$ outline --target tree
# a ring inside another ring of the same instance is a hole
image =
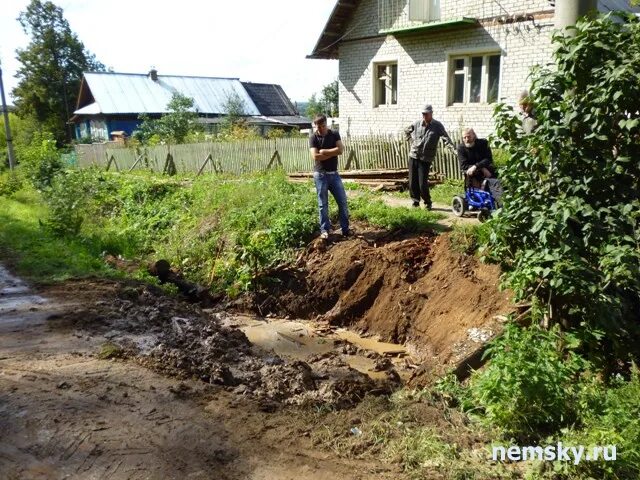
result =
[[[336,80],[323,87],[321,95],[319,99],[315,93],[310,97],[306,110],[306,115],[311,118],[318,114],[324,114],[331,117],[337,117],[339,114],[338,106],[339,95],[338,80]]]
[[[32,0],[25,10],[19,15],[18,20],[24,31],[32,39],[25,49],[17,49],[17,59],[21,65],[16,75],[19,81],[12,93],[18,113],[22,117],[33,116],[48,130],[53,133],[59,145],[69,142],[72,138],[71,131],[67,124],[71,116],[79,90],[80,82],[84,71],[104,71],[104,65],[97,61],[94,55],[88,52],[76,34],[72,32],[61,8],[48,1]]]
[[[176,92],[170,101],[167,105],[169,112],[163,115],[158,119],[153,119],[145,114],[139,115],[142,121],[135,136],[143,143],[149,143],[153,137],[157,137],[158,140],[167,143],[177,144],[184,143],[189,135],[200,131],[201,127],[198,123],[198,114],[193,110],[195,101],[191,98]]]
[[[530,95],[536,110],[538,126],[531,134],[523,134],[519,119],[510,106],[497,106],[495,117],[498,142],[511,156],[501,175],[505,186],[504,207],[493,223],[491,254],[503,264],[508,282],[518,297],[532,298],[546,309],[548,320],[573,327],[581,324],[606,331],[614,345],[634,337],[630,334],[640,326],[640,247],[640,90],[637,74],[640,69],[640,19],[632,14],[616,13],[593,19],[584,18],[576,24],[575,35],[555,36],[554,68],[539,68],[533,71]]]

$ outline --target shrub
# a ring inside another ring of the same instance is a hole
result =
[[[532,134],[522,134],[519,119],[510,107],[498,105],[495,115],[497,142],[510,156],[501,174],[505,188],[504,208],[495,221],[490,248],[492,256],[503,265],[506,280],[518,299],[534,296],[546,305],[548,318],[576,328],[582,323],[594,325],[608,333],[604,340],[618,346],[617,354],[624,355],[623,347],[639,353],[637,342],[640,306],[640,162],[640,88],[636,74],[640,67],[640,53],[636,47],[640,41],[640,17],[622,14],[622,22],[610,14],[603,17],[578,21],[574,36],[557,36],[554,68],[539,68],[533,71],[531,93],[539,124]]]
[[[35,132],[32,140],[30,144],[21,148],[18,152],[18,157],[26,179],[30,180],[36,189],[40,190],[44,190],[50,187],[55,175],[62,170],[63,164],[59,152],[56,147],[56,142],[53,134],[46,132]]]
[[[535,326],[524,329],[514,324],[507,324],[503,336],[493,341],[486,351],[492,360],[485,369],[474,373],[470,382],[469,395],[464,402],[464,408],[483,414],[480,418],[483,422],[498,427],[507,435],[513,435],[523,438],[543,436],[545,432],[553,432],[563,426],[569,425],[577,418],[578,392],[577,381],[580,373],[588,364],[574,351],[580,344],[572,334],[561,334],[558,327],[548,331]]]

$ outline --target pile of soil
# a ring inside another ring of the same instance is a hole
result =
[[[180,377],[195,377],[210,384],[220,386],[257,400],[264,410],[273,410],[279,404],[305,405],[328,404],[340,408],[351,406],[370,392],[387,393],[397,386],[397,379],[391,373],[388,381],[374,381],[368,376],[351,368],[334,352],[312,358],[307,361],[288,361],[270,352],[263,352],[253,347],[242,331],[221,325],[228,314],[204,310],[197,306],[166,295],[158,288],[142,283],[101,280],[78,280],[65,282],[64,289],[55,286],[47,291],[47,295],[74,299],[82,308],[52,316],[48,321],[52,328],[72,330],[78,336],[102,336],[108,339],[107,355],[130,357],[151,368]]]
[[[509,293],[499,290],[499,267],[482,264],[476,258],[453,251],[449,235],[434,235],[406,236],[375,232],[368,232],[351,239],[336,239],[326,243],[318,240],[310,245],[293,266],[268,273],[277,279],[276,285],[242,303],[262,314],[272,313],[310,319],[318,315],[331,325],[349,326],[363,332],[379,335],[383,341],[406,344],[421,361],[444,368],[453,365],[500,331],[502,315],[511,312]]]

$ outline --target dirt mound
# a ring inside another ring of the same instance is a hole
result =
[[[198,307],[165,295],[160,289],[141,283],[97,280],[66,281],[64,288],[53,287],[46,293],[78,302],[83,306],[52,316],[49,320],[50,327],[57,329],[72,330],[76,336],[102,336],[109,341],[109,356],[128,356],[156,370],[183,377],[196,377],[205,382],[226,388],[259,401],[264,409],[272,410],[278,403],[300,405],[330,404],[339,407],[351,406],[371,391],[388,392],[395,384],[393,377],[386,381],[375,381],[338,360],[331,361],[327,355],[311,359],[307,362],[286,360],[270,352],[263,352],[253,346],[242,331],[222,325],[227,313],[204,311]]]
[[[453,252],[448,235],[427,235],[404,238],[391,238],[375,234],[326,244],[314,242],[298,260],[295,266],[273,273],[279,281],[277,287],[252,299],[253,304],[261,313],[272,312],[282,315],[309,317],[318,315],[332,325],[351,326],[361,331],[380,335],[381,340],[406,344],[421,361],[441,366],[455,363],[496,333],[502,324],[495,317],[510,311],[509,294],[498,290],[499,272],[497,266],[481,264],[475,258]]]

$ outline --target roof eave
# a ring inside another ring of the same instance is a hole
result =
[[[330,28],[336,21],[339,16],[344,16],[345,19],[351,15],[356,9],[360,0],[338,0],[332,11],[312,52],[305,58],[312,59],[338,59],[337,45],[344,33],[344,26],[338,31],[331,31]],[[327,52],[328,48],[332,50]],[[326,38],[326,41],[322,41]]]

